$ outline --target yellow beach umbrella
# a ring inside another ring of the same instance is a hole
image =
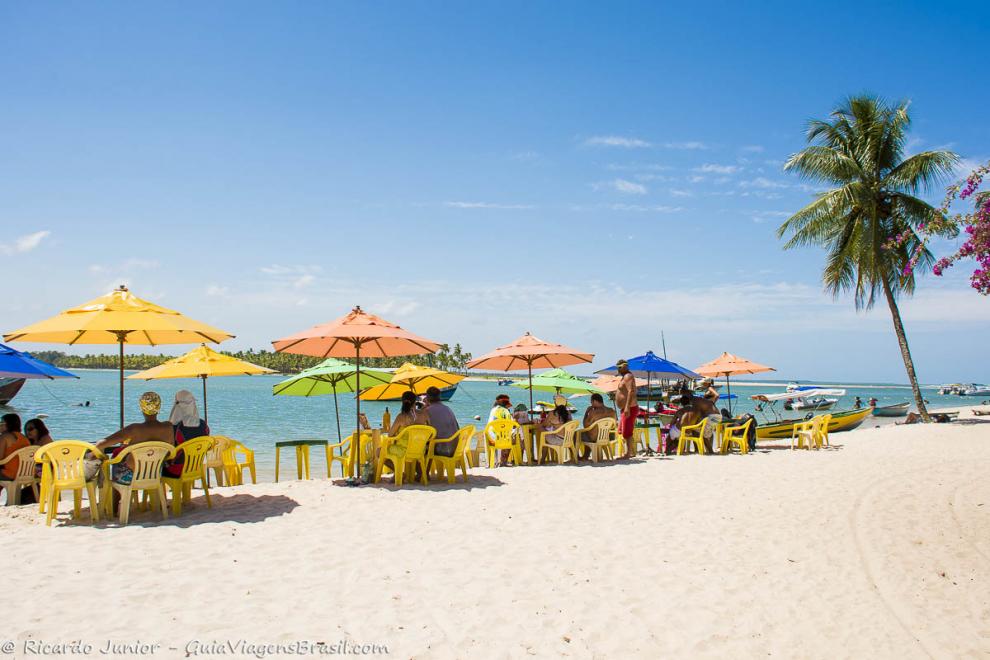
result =
[[[189,318],[176,311],[165,308],[139,298],[122,286],[108,294],[73,308],[66,310],[51,318],[4,335],[6,341],[16,341],[70,344],[118,344],[120,359],[120,427],[124,424],[124,344],[149,345],[198,343],[205,340],[215,344],[234,337],[231,334]]]
[[[146,380],[184,378],[201,378],[203,382],[203,395],[204,419],[208,422],[207,388],[206,383],[208,377],[251,375],[275,373],[273,370],[238,359],[215,351],[204,344],[181,356],[174,358],[154,367],[127,377],[129,379],[141,379]]]
[[[392,400],[400,398],[406,391],[411,391],[417,394],[424,394],[429,387],[443,388],[455,385],[462,381],[466,376],[453,374],[429,367],[405,363],[394,373],[390,383],[369,388],[360,394],[360,400]]]

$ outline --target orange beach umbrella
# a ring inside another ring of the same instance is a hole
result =
[[[725,352],[719,357],[698,367],[694,371],[706,377],[713,377],[724,376],[726,380],[727,392],[729,396],[729,407],[731,412],[731,389],[728,378],[732,375],[754,374],[775,371],[774,368],[754,362],[745,358]]]
[[[358,305],[348,314],[338,319],[272,342],[275,351],[321,357],[354,358],[356,363],[356,391],[360,391],[361,357],[388,357],[434,353],[440,348],[440,344],[418,336],[403,329],[399,326],[374,315],[364,312]],[[352,469],[356,471],[358,442],[352,442],[350,447]],[[357,420],[360,426],[360,397],[356,397]]]
[[[467,363],[468,368],[502,371],[528,370],[530,397],[530,410],[533,410],[532,369],[557,368],[572,365],[592,362],[595,356],[560,344],[544,341],[527,332],[512,343],[500,347]]]

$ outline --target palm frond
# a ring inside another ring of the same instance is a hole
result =
[[[864,177],[864,173],[857,162],[843,153],[822,145],[814,145],[806,148],[790,157],[784,165],[784,171],[794,171],[804,178],[809,180],[820,181],[841,185],[853,179],[860,179]]]
[[[914,194],[921,192],[928,192],[947,181],[951,178],[960,159],[958,155],[950,151],[945,150],[921,152],[902,161],[889,171],[880,184],[885,188]]]

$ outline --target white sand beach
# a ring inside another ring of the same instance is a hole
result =
[[[287,643],[297,640],[386,644],[392,656],[424,658],[557,656],[588,657],[984,657],[990,649],[990,424],[969,418],[969,423],[869,429],[833,435],[833,448],[816,452],[764,449],[750,456],[653,458],[618,464],[476,470],[467,486],[343,488],[320,480],[218,489],[210,511],[199,497],[183,517],[163,523],[144,512],[126,528],[62,521],[48,529],[33,507],[0,509],[0,547],[9,567],[23,567],[16,582],[19,597],[3,616],[3,634],[19,645],[30,639],[54,642],[81,639],[100,647],[106,640],[160,642],[159,657],[185,657],[191,642]]]

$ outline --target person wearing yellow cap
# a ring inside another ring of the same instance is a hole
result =
[[[157,417],[161,407],[161,398],[155,392],[144,392],[139,399],[139,404],[144,418],[142,422],[131,424],[108,436],[96,445],[101,450],[107,447],[121,444],[126,445],[136,444],[141,442],[158,441],[174,445],[173,425],[166,421],[160,421]],[[130,483],[130,471],[133,467],[132,457],[128,456],[124,462],[126,465],[113,476],[114,480],[124,484]]]

